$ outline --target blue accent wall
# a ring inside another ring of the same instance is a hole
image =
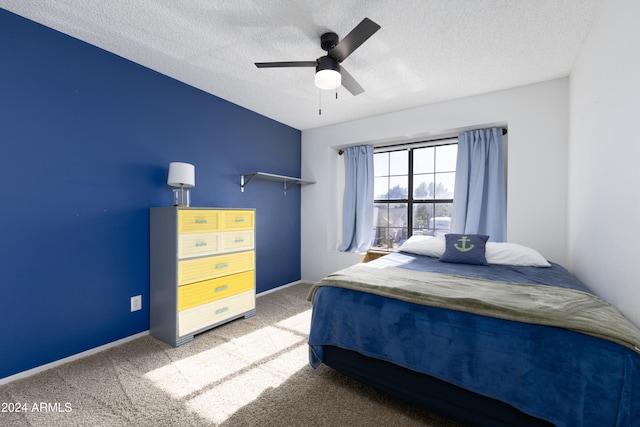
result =
[[[284,195],[281,183],[253,180],[242,194],[240,190],[240,173],[259,171],[300,176],[300,131],[282,124],[85,43],[0,9],[0,321],[1,360],[0,379],[149,329],[149,207],[171,205],[171,189],[165,184],[168,165],[172,160],[193,163],[196,168],[196,187],[191,190],[192,206],[219,207],[248,207],[256,209],[257,245],[257,287],[258,293],[300,279],[300,187],[294,187]],[[142,294],[143,310],[130,313],[130,296]]]

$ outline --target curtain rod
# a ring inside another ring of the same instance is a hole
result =
[[[508,130],[506,128],[502,128],[502,135],[506,135],[508,132]],[[342,155],[344,152],[343,148],[342,150],[341,148],[338,152],[339,155]],[[441,140],[448,139],[452,139],[450,138],[443,138],[439,140]],[[437,141],[440,139],[435,139],[433,140],[428,140],[431,141]]]

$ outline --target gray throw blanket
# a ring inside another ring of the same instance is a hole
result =
[[[366,292],[418,304],[461,311],[491,317],[515,321],[563,328],[615,342],[640,353],[640,331],[618,310],[603,300],[591,294],[574,290],[541,285],[500,282],[445,274],[415,271],[393,267],[377,268],[359,264],[329,275],[314,285],[311,290],[308,299],[312,301],[317,289],[322,286],[331,286]]]

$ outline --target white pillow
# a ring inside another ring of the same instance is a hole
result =
[[[442,256],[445,250],[445,241],[444,239],[431,236],[419,236],[413,235],[400,246],[399,250],[420,255],[424,255],[439,258]]]
[[[539,253],[534,249],[514,243],[500,242],[487,242],[486,247],[485,256],[489,264],[497,264],[523,266],[550,267],[550,263]]]

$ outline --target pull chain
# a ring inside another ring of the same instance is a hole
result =
[[[319,99],[319,115],[323,114],[322,113],[322,89],[318,89]],[[337,101],[338,97],[338,88],[336,85],[335,92],[335,98]]]

